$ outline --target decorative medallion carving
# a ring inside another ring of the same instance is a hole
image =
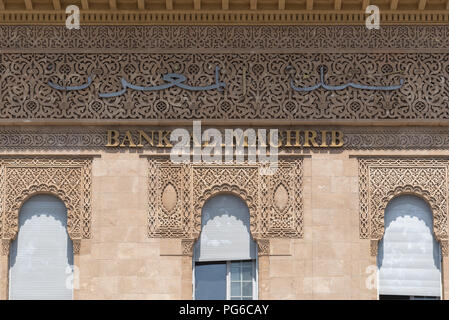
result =
[[[194,243],[201,233],[201,214],[204,204],[215,195],[222,193],[231,193],[237,195],[245,201],[249,209],[250,217],[250,230],[253,237],[258,243],[262,240],[269,241],[270,238],[303,238],[302,175],[302,158],[288,158],[280,160],[277,172],[273,176],[259,175],[259,165],[243,164],[212,165],[208,164],[189,164],[175,165],[166,158],[158,158],[152,157],[148,159],[149,171],[148,181],[149,203],[149,237],[182,238],[183,251],[190,254]],[[172,189],[176,194],[176,205],[168,206],[164,204],[164,193],[159,186],[177,186]],[[283,201],[281,210],[276,206],[274,192],[285,188],[285,193],[281,197]]]
[[[52,194],[60,198],[64,203],[67,209],[67,231],[73,242],[73,252],[78,255],[80,249],[81,239],[87,239],[91,237],[91,170],[92,162],[91,158],[79,157],[74,158],[64,157],[20,157],[8,158],[0,158],[0,185],[1,191],[0,232],[3,244],[9,244],[18,234],[18,219],[21,206],[31,195],[42,193]],[[9,248],[2,252],[9,253]]]
[[[447,255],[448,228],[447,224],[448,204],[448,172],[449,160],[442,158],[414,158],[392,157],[378,157],[364,158],[359,159],[359,187],[360,209],[360,239],[371,239],[371,252],[373,256],[377,255],[378,243],[382,238],[384,233],[384,213],[387,205],[393,198],[402,194],[414,194],[424,199],[429,205],[433,214],[433,230],[435,237],[441,244],[443,254]]]
[[[274,193],[274,198],[273,196],[274,203],[277,209],[282,212],[287,206],[289,201],[289,197],[287,189],[282,185],[284,184],[280,184],[276,189]]]
[[[177,193],[175,189],[171,183],[168,183],[164,189],[162,193],[162,204],[165,210],[165,211],[170,212],[175,208],[177,201]]]

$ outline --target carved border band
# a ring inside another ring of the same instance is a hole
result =
[[[359,158],[359,187],[360,209],[360,239],[371,239],[371,252],[372,256],[377,256],[378,242],[382,239],[384,232],[384,214],[387,204],[395,197],[401,194],[414,194],[424,199],[430,205],[433,215],[433,229],[435,237],[441,244],[443,255],[448,256],[448,228],[447,224],[448,206],[448,179],[449,159],[439,158],[422,158],[384,157],[373,157],[371,158]]]
[[[0,212],[0,233],[2,238],[3,248],[2,253],[6,255],[9,251],[9,243],[17,236],[19,211],[23,203],[34,194],[47,193],[59,197],[64,203],[67,209],[67,230],[70,237],[73,241],[73,250],[75,254],[79,254],[81,239],[87,239],[91,237],[91,175],[92,159],[84,157],[25,157],[0,158],[0,184],[1,196],[0,201],[2,210]]]
[[[138,130],[150,131],[169,130],[173,128],[148,126],[132,127],[65,127],[19,127],[6,127],[0,128],[0,151],[15,150],[15,151],[30,150],[106,150],[107,138],[107,130],[118,129],[123,132],[130,131],[134,141],[138,141]],[[449,150],[449,129],[444,127],[336,127],[314,126],[312,130],[342,130],[344,137],[343,149],[355,150]],[[311,127],[297,126],[291,127],[279,125],[278,130],[307,130]],[[297,152],[302,148],[292,147],[287,148],[281,147],[281,151],[288,154]],[[142,149],[155,150],[156,148],[145,145]],[[282,142],[285,146],[285,135]],[[109,147],[109,151],[114,150]]]
[[[253,237],[259,245],[259,255],[267,255],[269,250],[268,242],[270,238],[303,238],[303,225],[302,182],[303,171],[301,158],[293,158],[280,161],[278,171],[272,176],[259,174],[259,165],[194,165],[190,164],[174,165],[167,158],[148,157],[148,164],[149,171],[148,180],[148,200],[149,206],[148,223],[149,227],[148,231],[149,237],[174,238],[182,238],[183,254],[191,256],[194,243],[201,233],[201,210],[207,200],[220,193],[230,193],[238,196],[244,200],[248,206],[250,214],[250,230]]]
[[[210,50],[221,49],[261,49],[265,50],[294,49],[298,50],[309,49],[318,50],[341,49],[358,50],[363,51],[377,49],[413,49],[414,51],[422,49],[449,49],[449,26],[419,26],[415,25],[391,26],[384,26],[379,30],[369,30],[364,26],[300,26],[296,25],[288,26],[239,26],[84,26],[78,30],[70,30],[62,26],[8,26],[2,25],[0,29],[0,48],[24,50],[36,49],[43,50],[53,49],[60,50],[69,49],[85,51],[87,49],[97,50],[102,53],[106,49],[144,49],[148,50],[153,49],[161,50],[192,49]]]

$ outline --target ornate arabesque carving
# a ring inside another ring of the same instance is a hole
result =
[[[448,228],[447,224],[448,204],[448,174],[449,164],[448,159],[440,158],[429,158],[374,157],[370,158],[359,158],[359,187],[360,209],[360,239],[371,239],[371,255],[377,255],[378,242],[382,239],[384,232],[384,214],[387,204],[395,197],[402,194],[413,194],[422,198],[430,205],[433,215],[433,229],[435,237],[441,243],[443,255],[447,255]]]
[[[243,199],[248,206],[250,214],[250,230],[254,239],[259,243],[259,247],[263,249],[259,254],[266,254],[270,238],[302,238],[303,234],[302,226],[303,222],[302,197],[302,159],[296,158],[279,160],[278,169],[274,175],[260,175],[260,166],[251,164],[173,164],[168,159],[151,157],[149,163],[148,191],[149,195],[149,237],[181,238],[183,245],[183,253],[189,255],[195,241],[199,236],[201,231],[201,214],[202,208],[207,200],[220,193],[232,193]],[[176,193],[176,203],[170,211],[162,204],[163,190],[168,185],[172,185]],[[281,205],[276,205],[274,200],[275,192],[281,185],[287,194]]]
[[[27,50],[70,49],[74,52],[84,52],[88,49],[105,51],[104,49],[121,51],[133,49],[158,50],[180,50],[184,52],[188,50],[205,50],[225,48],[232,49],[270,50],[279,48],[288,49],[293,49],[297,52],[303,50],[329,51],[330,49],[343,50],[363,50],[372,52],[373,49],[411,49],[415,52],[424,49],[449,49],[449,27],[444,25],[438,26],[413,25],[393,26],[384,25],[378,30],[371,30],[363,26],[331,26],[322,24],[318,26],[291,25],[287,26],[185,26],[88,26],[84,25],[79,30],[69,29],[64,26],[30,26],[26,25],[16,26],[0,26],[0,48]]]
[[[152,53],[28,53],[1,53],[0,58],[0,105],[0,119],[55,120],[186,120],[190,119],[219,120],[322,120],[445,120],[449,119],[449,100],[446,93],[449,89],[449,54],[445,53],[370,53],[242,53],[238,54],[224,53],[205,54],[199,53],[162,54]],[[162,75],[170,72],[181,73],[187,77],[189,85],[200,86],[210,85],[214,81],[215,65],[220,67],[220,80],[228,84],[224,90],[190,91],[175,87],[156,92],[146,92],[129,89],[122,95],[112,98],[99,98],[98,93],[115,92],[122,90],[121,78],[139,86],[154,86],[162,83]],[[402,78],[406,83],[397,91],[347,89],[338,91],[319,89],[307,93],[294,91],[290,86],[291,78],[299,86],[310,86],[320,82],[319,71],[322,65],[326,71],[326,83],[334,85],[353,82],[376,86],[386,86],[398,84]],[[87,89],[76,91],[62,91],[51,88],[48,84],[49,80],[61,86],[77,86],[86,82],[90,75],[94,81]],[[244,66],[247,70],[246,85],[242,83]]]
[[[15,157],[13,158],[0,158],[1,184],[1,193],[0,232],[3,244],[9,243],[17,236],[18,228],[18,219],[21,206],[31,195],[42,193],[52,194],[60,198],[64,203],[67,209],[67,231],[73,242],[73,250],[76,255],[80,251],[81,239],[91,238],[91,158],[78,157],[74,158],[62,157]],[[7,254],[10,250],[2,251]]]

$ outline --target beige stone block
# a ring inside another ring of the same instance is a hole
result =
[[[140,293],[139,283],[141,283],[141,278],[140,278],[136,276],[126,276],[128,277],[120,276],[122,277],[117,277],[118,281],[118,289],[121,295],[127,294]],[[152,287],[148,287],[149,292],[154,292],[156,288]]]
[[[313,268],[314,268],[313,272],[314,276],[322,277],[331,276],[343,276],[345,273],[345,265],[344,260],[330,259],[314,259],[313,262]]]
[[[138,291],[145,293],[151,293],[170,294],[179,297],[181,290],[181,281],[177,278],[139,278]]]
[[[294,290],[293,286],[294,280],[293,282],[293,278],[285,277],[287,278],[281,277],[272,277],[270,280],[270,285],[269,292],[272,299],[281,299],[281,294],[283,298],[285,294],[289,295],[293,295]]]
[[[108,210],[96,209],[98,210],[95,210],[94,220],[95,222],[92,229],[99,230],[96,228],[101,227],[108,227],[115,226],[117,225],[118,215],[116,211]],[[96,232],[92,232],[92,240],[93,242],[98,241],[98,237]]]
[[[313,292],[313,278],[311,277],[296,277],[294,280],[294,285],[296,294],[299,295],[308,294],[312,294]]]
[[[140,209],[143,207],[144,199],[140,196],[134,193],[130,192],[103,192],[101,200],[101,210],[115,210],[119,209],[126,210]]]
[[[99,267],[100,277],[116,277],[120,275],[120,273],[118,267],[119,260],[97,260],[98,265]]]
[[[338,160],[330,158],[322,159],[314,159],[313,157],[312,162],[312,177],[327,177],[342,176],[343,174],[343,160]]]
[[[118,243],[118,250],[117,254],[120,259],[143,258],[159,258],[159,243]]]
[[[146,189],[142,187],[145,186],[145,180],[138,176],[129,176],[121,177],[109,176],[100,177],[96,178],[97,192],[101,192],[112,193],[119,191],[130,193],[140,193]]]
[[[321,294],[325,293],[327,294],[331,293],[331,286],[330,279],[327,277],[321,277],[315,276],[311,278],[312,282],[314,298],[316,294]]]
[[[320,240],[324,242],[330,242],[334,241],[341,242],[351,242],[354,236],[354,229],[349,225],[333,225],[329,226],[315,226],[312,228],[313,238],[314,239]]]
[[[293,252],[294,258],[304,260],[308,259],[312,259],[313,245],[311,242],[306,242],[303,240],[292,240]]]
[[[339,293],[343,295],[350,293],[351,285],[351,277],[349,276],[343,276],[341,277],[332,277],[330,280],[331,291],[335,293]]]
[[[93,278],[91,282],[92,284],[91,289],[93,294],[97,295],[103,295],[106,297],[108,296],[112,298],[112,297],[117,296],[118,291],[117,278],[115,277],[96,277],[98,278]]]
[[[182,255],[182,250],[181,239],[174,239],[164,238],[160,240],[160,254],[161,256],[168,255],[178,255],[176,256]]]
[[[270,255],[290,255],[292,254],[292,250],[291,239],[271,239],[270,242]]]
[[[95,179],[95,177],[107,176],[108,174],[108,161],[106,161],[100,158],[94,158],[92,164],[92,175]]]
[[[126,235],[124,241],[127,242],[147,242],[148,240],[148,227],[144,225],[139,225],[141,226],[128,226],[126,229]]]
[[[307,277],[313,277],[313,260],[311,259],[309,260],[305,260],[304,263],[305,268],[305,272],[304,276]]]
[[[309,293],[307,294],[297,294],[295,299],[298,300],[312,300],[313,298],[313,294]]]
[[[358,165],[358,160],[355,158],[348,158],[350,159],[343,160],[343,176],[350,177],[358,177],[359,170]]]
[[[91,251],[91,247],[92,241],[89,239],[85,239],[81,240],[80,252],[80,256],[83,256],[90,255]]]
[[[172,300],[179,299],[176,295],[170,294],[145,294],[144,297],[145,300]]]
[[[133,208],[119,210],[116,216],[116,221],[117,225],[126,226],[144,227],[148,228],[148,210],[144,209],[139,207],[138,209],[131,209]],[[145,236],[147,235],[147,231],[144,232]],[[144,205],[142,202],[142,207],[144,207]]]
[[[328,181],[330,181],[330,190],[331,192],[340,193],[358,193],[358,181],[357,177],[349,177],[344,176],[340,177],[332,177],[328,178]]]
[[[292,257],[276,256],[271,256],[270,259],[269,273],[270,277],[291,277],[295,276],[295,268],[294,270],[295,265]]]
[[[311,176],[305,177],[303,175],[303,194],[310,194],[312,191],[312,178]]]
[[[161,256],[159,260],[159,265],[158,263],[160,277],[171,278],[176,278],[181,279],[182,270],[183,264],[182,257],[178,256],[164,256],[166,257]],[[189,269],[191,270],[191,266]]]
[[[116,243],[92,243],[92,248],[91,252],[92,258],[97,259],[106,259],[110,260],[115,259],[117,258],[118,248],[118,244]]]
[[[312,158],[307,158],[307,157],[303,159],[303,175],[304,177],[308,177],[312,176]]]
[[[330,178],[331,177],[314,176],[311,178],[312,186],[311,190],[313,194],[320,193],[327,193],[331,192],[332,188],[331,187],[331,182],[334,177]]]
[[[342,193],[313,193],[312,196],[312,202],[311,202],[313,209],[343,209],[347,207],[346,201],[347,199],[346,194]]]
[[[331,242],[315,241],[313,247],[313,254],[314,254],[313,258],[321,260],[324,259],[328,259],[351,260],[351,247],[352,243],[348,242]]]
[[[117,262],[117,267],[118,275],[121,276],[146,276],[148,275],[148,271],[146,270],[150,268],[149,264],[153,265],[153,269],[154,271],[154,266],[156,261],[151,261],[147,264],[146,260],[145,259],[141,259],[135,258],[137,259],[119,259]]]
[[[350,292],[345,292],[343,293],[314,293],[313,295],[313,299],[316,300],[349,300],[351,299],[351,295]]]
[[[344,210],[338,208],[330,209],[320,209],[314,208],[316,209],[312,209],[312,222],[313,226],[327,226],[345,223],[345,221],[341,218],[344,214]]]

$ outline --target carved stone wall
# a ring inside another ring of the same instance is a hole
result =
[[[443,53],[415,54],[346,53],[336,54],[311,53],[297,54],[256,53],[226,54],[149,54],[145,53],[105,54],[77,54],[39,53],[21,54],[5,53],[0,55],[0,106],[0,119],[57,120],[178,120],[209,119],[250,120],[258,119],[273,120],[442,120],[449,119],[449,99],[445,93],[449,90],[449,54]],[[128,89],[122,95],[112,98],[100,98],[99,93],[117,92],[122,89],[121,78],[133,84],[146,87],[163,84],[162,75],[173,72],[185,75],[192,86],[206,86],[214,83],[215,65],[220,67],[220,80],[226,83],[225,90],[191,91],[176,87],[154,92],[147,92]],[[324,81],[330,85],[339,85],[351,82],[375,86],[397,85],[402,78],[405,82],[401,89],[392,91],[348,89],[336,91],[320,89],[309,92],[298,92],[291,89],[290,81],[301,87],[312,86],[320,82],[320,69],[323,65],[326,72]],[[47,85],[49,81],[61,86],[78,86],[86,83],[88,77],[92,77],[92,84],[84,90],[64,91],[54,89]]]
[[[149,199],[149,237],[182,238],[183,252],[188,255],[192,254],[193,244],[199,236],[201,231],[201,214],[202,208],[206,201],[215,195],[221,193],[231,193],[237,195],[245,201],[249,209],[250,215],[250,230],[253,237],[259,244],[259,254],[268,254],[269,247],[268,242],[270,238],[303,238],[302,177],[302,159],[298,158],[280,160],[278,169],[274,175],[260,175],[259,165],[241,164],[218,165],[202,164],[187,164],[177,165],[173,164],[166,158],[160,158],[150,157],[149,162]]]
[[[377,255],[378,242],[382,239],[384,232],[384,214],[387,204],[395,197],[402,194],[414,194],[424,199],[429,205],[433,214],[433,229],[435,237],[441,244],[443,255],[448,256],[448,228],[447,224],[448,208],[448,177],[449,159],[439,158],[427,158],[374,157],[370,158],[359,158],[359,186],[360,208],[360,239],[371,239],[371,252],[373,256]]]
[[[59,197],[64,203],[67,209],[67,230],[70,237],[73,241],[73,250],[75,254],[79,253],[81,239],[91,238],[91,159],[80,157],[75,158],[61,157],[16,157],[12,158],[0,158],[0,184],[1,196],[0,201],[2,210],[0,212],[0,232],[4,246],[8,247],[10,242],[18,235],[18,219],[21,206],[30,196],[41,193],[48,193]],[[4,249],[2,254],[7,254],[9,250]]]

